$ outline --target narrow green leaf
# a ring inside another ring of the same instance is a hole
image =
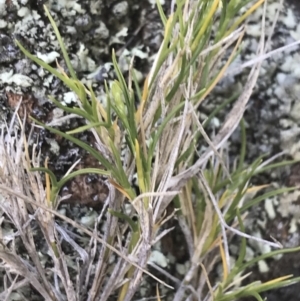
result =
[[[247,248],[246,242],[246,238],[244,237],[241,238],[241,243],[239,255],[235,265],[238,267],[238,266],[242,265],[243,262],[245,258],[246,252],[246,246]],[[239,224],[240,230],[241,232],[245,232],[245,229],[242,218],[241,217],[239,208],[237,208],[237,216]]]
[[[68,54],[65,48],[64,42],[62,40],[61,36],[54,20],[48,10],[46,6],[47,5],[44,5],[44,9],[48,18],[49,18],[51,24],[53,28],[58,41],[63,54],[63,56],[67,65],[67,66],[72,78],[75,80],[77,79],[76,73],[75,72],[70,61]]]
[[[31,54],[21,45],[19,41],[16,40],[16,43],[23,53],[33,61],[48,71],[56,77],[60,79],[66,86],[76,93],[77,92],[77,88],[73,80],[66,77],[57,70],[58,69],[53,68],[49,65],[35,56]]]
[[[137,223],[132,220],[129,216],[121,212],[113,210],[109,208],[108,211],[108,212],[114,216],[124,220],[129,224],[133,232],[139,232],[139,228]]]
[[[48,174],[51,180],[51,185],[55,187],[57,187],[58,181],[57,183],[57,179],[55,175],[50,169],[43,167],[38,167],[34,168],[31,168],[30,171],[35,172],[35,171],[38,172],[43,172]]]
[[[298,248],[288,248],[276,250],[270,252],[257,256],[256,257],[240,266],[237,272],[238,273],[243,271],[255,264],[259,261],[262,260],[269,258],[271,258],[280,254],[286,254],[290,253],[299,252],[300,251],[300,247],[296,247]]]
[[[167,21],[167,19],[164,13],[163,9],[161,5],[161,2],[158,0],[156,0],[156,3],[159,14],[162,22],[165,28]]]
[[[239,94],[239,92],[235,92],[235,93],[224,101],[214,109],[213,110],[206,120],[204,121],[203,126],[205,129],[208,126],[213,118],[218,115],[218,113],[222,111],[225,107],[231,103],[236,100]]]
[[[59,108],[63,110],[68,113],[75,114],[84,118],[85,119],[90,121],[91,122],[94,120],[91,120],[89,115],[83,110],[79,108],[75,107],[69,107],[62,104],[53,97],[52,96],[48,96],[51,101]]]
[[[247,141],[246,140],[246,132],[244,120],[243,118],[240,123],[241,131],[241,147],[239,160],[239,164],[237,170],[238,171],[242,170],[244,165],[245,158],[246,152]]]
[[[155,148],[158,141],[161,136],[162,132],[167,124],[176,114],[184,105],[184,102],[181,102],[175,107],[173,109],[166,117],[163,121],[161,125],[159,127],[153,138],[153,140],[151,144],[150,145],[148,155],[148,161],[147,165],[149,170],[151,167],[152,160],[154,153]]]
[[[135,142],[135,156],[137,169],[138,181],[139,187],[142,193],[148,192],[147,191],[148,188],[145,182],[146,178],[145,179],[143,165],[141,157],[139,144],[137,140]]]
[[[120,154],[119,152],[112,141],[110,139],[110,148],[113,154],[116,166],[117,166],[115,170],[112,173],[113,176],[117,179],[118,179],[119,183],[125,190],[131,198],[132,199],[133,199],[137,196],[136,195],[134,191],[131,187],[131,185],[128,180],[128,178],[123,168],[123,167]]]
[[[85,168],[78,170],[71,173],[64,177],[59,181],[57,185],[59,188],[60,189],[69,181],[75,177],[79,175],[88,174],[97,174],[103,176],[107,176],[107,177],[111,175],[111,173],[102,169],[94,168]]]
[[[108,170],[112,172],[114,171],[114,167],[105,157],[92,147],[78,139],[72,136],[53,128],[46,125],[32,118],[35,122],[51,132],[57,134],[74,143],[83,149],[87,151],[92,155]]]
[[[96,122],[98,123],[92,123],[82,126],[70,131],[68,131],[65,133],[71,135],[80,133],[88,130],[92,128],[95,128],[99,126],[103,126],[106,127],[106,123],[100,122]]]
[[[243,212],[247,211],[250,208],[258,204],[262,201],[277,195],[282,194],[286,192],[290,192],[295,190],[299,188],[297,187],[291,187],[287,188],[282,188],[273,190],[266,193],[257,197],[252,200],[250,200],[245,204],[241,207],[240,211]]]
[[[287,160],[276,163],[273,163],[266,166],[262,168],[260,168],[255,172],[255,176],[256,175],[260,173],[263,173],[267,171],[272,170],[279,167],[282,167],[294,164],[300,162],[300,158],[299,160]]]

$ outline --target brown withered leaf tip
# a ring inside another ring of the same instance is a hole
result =
[[[53,114],[52,109],[50,110],[46,107],[39,104],[38,100],[31,94],[19,94],[11,92],[6,92],[8,106],[14,110],[16,109],[20,101],[21,101],[21,103],[18,110],[18,114],[22,120],[25,116],[26,113],[26,120],[29,125],[32,121],[29,117],[31,116],[37,119],[42,122],[47,122],[53,119]]]
[[[25,111],[27,115],[26,117],[26,121],[28,122],[32,121],[27,117],[32,114],[33,108],[33,107],[35,104],[35,100],[30,95],[26,95],[18,94],[11,92],[7,92],[6,94],[8,102],[8,104],[12,109],[16,109],[21,99],[21,102],[18,112],[18,113],[21,119],[25,118],[24,117]]]

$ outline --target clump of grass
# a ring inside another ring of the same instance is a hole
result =
[[[114,52],[112,57],[117,79],[110,84],[105,84],[106,104],[99,102],[91,86],[87,87],[76,76],[56,24],[46,8],[47,13],[60,45],[68,70],[63,70],[60,66],[53,68],[27,51],[17,42],[24,54],[64,82],[77,96],[77,106],[72,108],[63,105],[53,97],[48,96],[54,104],[68,113],[80,116],[86,121],[86,125],[66,133],[35,120],[36,124],[71,141],[95,157],[101,164],[102,168],[70,171],[60,180],[47,168],[47,160],[42,168],[34,150],[29,155],[23,124],[21,135],[6,129],[8,139],[4,140],[4,130],[2,134],[4,164],[0,179],[0,189],[6,199],[0,203],[2,209],[18,231],[12,241],[19,235],[30,257],[26,260],[19,258],[18,251],[5,246],[1,251],[0,256],[8,272],[5,299],[15,290],[30,283],[45,300],[107,300],[117,293],[119,300],[131,300],[139,288],[144,275],[153,244],[163,237],[169,230],[160,230],[168,219],[176,218],[184,234],[189,254],[190,268],[183,280],[175,279],[174,301],[200,297],[204,300],[236,300],[250,295],[261,301],[260,292],[295,283],[299,278],[284,277],[264,283],[256,282],[246,286],[236,284],[246,277],[243,273],[251,265],[262,259],[279,253],[294,252],[298,249],[278,249],[245,263],[246,239],[254,239],[277,248],[281,248],[279,243],[262,240],[244,233],[245,214],[251,207],[269,196],[282,193],[288,189],[279,189],[244,202],[247,194],[263,190],[264,186],[250,187],[250,181],[254,175],[273,166],[262,162],[261,157],[247,167],[244,161],[245,155],[245,131],[242,123],[242,148],[237,167],[233,169],[226,163],[223,149],[230,136],[241,122],[245,108],[258,77],[261,60],[254,62],[244,87],[237,97],[227,100],[212,112],[206,123],[201,124],[197,114],[199,107],[226,73],[230,64],[242,49],[241,44],[244,33],[243,21],[265,1],[177,1],[175,10],[167,17],[158,1],[157,6],[165,28],[164,39],[150,72],[141,90],[130,62],[128,81],[120,70]],[[109,196],[97,221],[98,224],[106,213],[104,234],[100,237],[96,224],[93,232],[58,214],[59,192],[66,182],[82,173],[96,173],[109,178]],[[45,239],[53,265],[50,279],[39,261],[33,238],[36,234],[30,224],[33,219]],[[206,132],[206,125],[228,102],[236,100],[218,134],[211,141]],[[59,217],[90,236],[89,248],[84,249],[75,242],[66,231],[55,222],[55,216]],[[70,244],[83,263],[76,266],[77,276],[72,278],[67,262],[68,256],[62,252],[61,239]],[[234,265],[229,262],[229,241],[233,235],[241,235],[240,255]],[[73,135],[84,131],[92,131],[98,146],[93,148]],[[224,274],[218,283],[209,283],[209,276],[221,259]],[[257,54],[263,58],[266,50],[264,43],[264,16],[262,22],[262,35]],[[200,137],[208,144],[203,154],[197,153]],[[165,212],[172,201],[178,209],[168,217]],[[113,253],[119,255],[113,267],[107,264]],[[125,201],[132,205],[132,214],[127,214],[124,208]],[[136,172],[138,191],[131,183]],[[40,172],[46,173],[46,185],[41,181]],[[136,110],[135,93],[139,99],[139,105]],[[172,282],[174,277],[161,270]],[[150,274],[157,281],[164,285],[168,285]],[[123,235],[127,238],[122,246]],[[125,157],[120,154],[125,148]],[[157,290],[157,300],[161,299]]]

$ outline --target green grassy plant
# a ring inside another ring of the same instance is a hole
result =
[[[163,42],[141,90],[131,61],[127,80],[122,74],[113,51],[112,58],[117,80],[105,84],[106,104],[99,102],[91,86],[85,86],[77,77],[57,27],[48,10],[46,11],[60,45],[68,70],[52,67],[30,53],[16,40],[18,46],[26,56],[61,80],[77,97],[77,106],[67,107],[49,95],[50,100],[68,114],[75,114],[86,121],[86,125],[65,133],[56,128],[34,121],[49,131],[71,141],[90,154],[101,163],[101,168],[87,168],[67,173],[60,181],[47,167],[47,160],[42,168],[36,159],[33,166],[29,166],[30,158],[23,162],[37,179],[30,184],[39,186],[40,196],[45,196],[46,201],[35,204],[44,210],[48,220],[39,215],[40,226],[53,253],[52,257],[58,277],[62,283],[67,300],[83,300],[81,296],[88,293],[88,300],[107,300],[118,291],[118,300],[131,300],[141,284],[147,266],[152,244],[169,231],[161,231],[166,219],[177,218],[185,237],[190,259],[190,269],[174,291],[174,301],[185,300],[189,297],[201,296],[203,300],[228,301],[250,296],[262,301],[261,292],[292,284],[300,280],[289,276],[263,283],[257,282],[244,286],[236,284],[237,278],[242,279],[246,269],[260,260],[281,253],[293,252],[300,249],[280,249],[245,262],[247,239],[253,239],[277,248],[281,247],[279,243],[261,240],[245,233],[244,225],[245,215],[253,206],[266,199],[292,189],[284,188],[265,192],[256,197],[256,192],[263,192],[266,186],[251,186],[251,178],[261,172],[276,167],[273,163],[265,165],[261,156],[250,165],[245,164],[246,140],[242,116],[258,76],[261,62],[255,63],[243,88],[235,93],[212,111],[204,123],[200,123],[197,113],[201,104],[211,95],[214,88],[225,75],[234,58],[242,51],[243,23],[264,1],[232,0],[183,1],[178,0],[174,11],[167,18],[158,0],[157,7],[165,28]],[[74,177],[84,173],[106,175],[110,184],[110,196],[99,218],[107,215],[105,232],[100,241],[96,229],[92,233],[55,212],[59,204],[59,190]],[[101,243],[99,259],[94,261],[90,254],[80,272],[95,270],[94,275],[88,273],[86,285],[81,287],[69,287],[70,278],[57,235],[58,229],[54,222],[55,214],[91,236],[91,245]],[[241,153],[234,169],[227,164],[224,147],[231,133],[241,124]],[[212,141],[206,133],[210,121],[230,103],[234,103],[220,130]],[[47,300],[60,300],[56,292],[47,281],[44,271],[39,266],[37,280],[31,284],[36,288],[43,287],[41,294]],[[232,267],[229,258],[229,241],[234,235],[241,236],[240,255]],[[94,149],[73,135],[85,131],[91,131],[100,147]],[[208,277],[221,260],[224,273],[218,283],[210,283]],[[2,183],[0,188],[11,196],[11,202],[18,202],[23,198],[14,194]],[[114,251],[119,257],[114,267],[108,272],[107,262]],[[165,210],[173,202],[177,210],[170,216],[165,216]],[[116,243],[126,232],[127,238],[125,249]],[[208,144],[207,150],[201,155],[197,152],[199,143]],[[263,32],[257,55],[265,54]],[[124,203],[129,202],[134,210],[132,214],[125,214]],[[46,173],[46,185],[44,189],[39,176],[39,172]],[[136,172],[138,191],[130,182]],[[33,196],[24,192],[23,203]],[[139,104],[137,109],[134,95],[139,95]],[[126,157],[121,157],[121,149],[125,148]],[[245,202],[245,197],[250,194],[255,195]],[[29,246],[32,255],[38,251]],[[167,285],[152,275],[160,284]],[[293,162],[280,162],[281,166]],[[137,221],[132,218],[135,213],[138,217]],[[22,273],[24,279],[30,274]],[[264,31],[264,17],[261,25]],[[161,300],[158,291],[156,299]],[[11,215],[13,222],[17,216]]]

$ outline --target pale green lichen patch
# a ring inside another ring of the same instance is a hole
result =
[[[29,87],[32,85],[33,81],[31,78],[25,75],[21,74],[13,74],[13,70],[10,70],[12,71],[1,73],[0,76],[0,84],[2,81],[2,84],[14,84],[18,86],[25,87],[23,88]]]
[[[58,52],[54,51],[53,51],[49,53],[43,53],[45,54],[38,52],[37,53],[37,57],[39,58],[46,63],[49,64],[53,63],[60,55]]]

